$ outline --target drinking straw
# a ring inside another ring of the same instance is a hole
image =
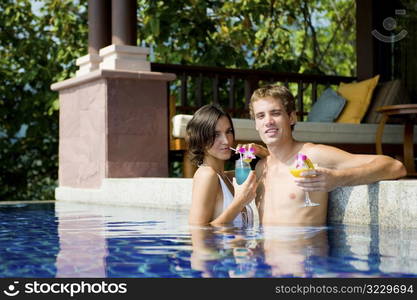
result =
[[[240,157],[240,162],[242,168],[243,166],[243,162],[242,153],[239,151],[238,150]],[[230,149],[236,152],[237,152],[237,150],[231,147],[229,147]]]

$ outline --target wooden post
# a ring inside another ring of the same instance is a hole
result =
[[[111,14],[112,22],[112,44],[119,45],[131,45],[136,46],[137,44],[137,1],[135,0],[112,0],[112,16]]]
[[[100,49],[107,46],[111,44],[111,0],[89,0],[88,3],[88,54],[98,54]]]
[[[374,44],[373,37],[371,33],[373,29],[373,0],[356,0],[356,43],[357,65],[357,74],[358,80],[361,80],[373,77],[375,67],[374,56]]]

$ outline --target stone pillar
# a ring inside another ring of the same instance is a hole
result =
[[[59,187],[88,188],[96,189],[100,187],[104,178],[161,177],[168,177],[168,152],[169,148],[168,113],[169,108],[167,82],[176,79],[174,74],[151,72],[147,56],[149,52],[148,48],[136,47],[136,0],[120,0],[112,1],[111,12],[108,0],[89,0],[89,55],[79,58],[80,69],[76,77],[51,85],[52,90],[59,91],[60,111],[59,164]],[[111,16],[112,45],[106,44],[111,40],[108,29]]]
[[[59,91],[60,110],[59,153],[59,187],[89,188],[100,188],[103,178],[160,177],[168,177],[168,124],[167,81],[176,79],[174,74],[139,71],[135,72],[129,71],[97,70],[81,77],[72,78],[52,85],[52,90]]]

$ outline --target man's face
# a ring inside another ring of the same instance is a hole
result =
[[[286,142],[287,140],[292,138],[291,125],[295,124],[296,118],[295,112],[288,115],[281,101],[281,100],[270,97],[262,98],[252,103],[253,111],[255,119],[256,130],[258,131],[263,142],[267,145],[279,142]]]

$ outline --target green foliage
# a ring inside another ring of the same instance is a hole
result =
[[[258,69],[285,72],[350,76],[355,76],[356,71],[355,32],[355,0],[241,0],[227,1],[219,0],[205,1],[191,0],[175,1],[163,0],[157,1],[139,0],[139,43],[153,50],[152,59],[157,62],[249,69]],[[245,104],[243,82],[237,84],[237,93],[236,108],[243,108]],[[219,82],[220,105],[225,105],[228,100],[228,87],[226,82]],[[304,87],[304,107],[308,111],[312,104],[311,95],[311,85]],[[193,106],[196,96],[193,87],[196,83],[191,80],[188,84],[188,104]],[[203,86],[203,97],[210,99],[212,95],[212,84],[207,81],[208,86]],[[179,105],[179,81],[171,83],[172,92],[176,97]],[[298,89],[296,84],[290,84],[291,91],[296,95]],[[323,90],[324,86],[319,86],[319,92]]]
[[[2,42],[0,48],[0,184],[0,200],[35,199],[54,199],[53,191],[57,184],[58,128],[58,94],[50,90],[51,84],[69,77],[75,72],[75,59],[86,53],[86,44],[87,36],[85,0],[83,6],[71,1],[56,1],[2,0],[0,4],[0,38]],[[31,5],[40,6],[39,10],[34,13]]]
[[[266,69],[275,71],[313,73],[320,74],[354,76],[356,67],[355,48],[355,0],[280,0],[246,0],[224,1],[220,0],[204,1],[193,0],[175,1],[163,0],[159,1],[139,0],[139,38],[142,43],[153,48],[155,62],[189,64],[237,68],[245,68]]]

